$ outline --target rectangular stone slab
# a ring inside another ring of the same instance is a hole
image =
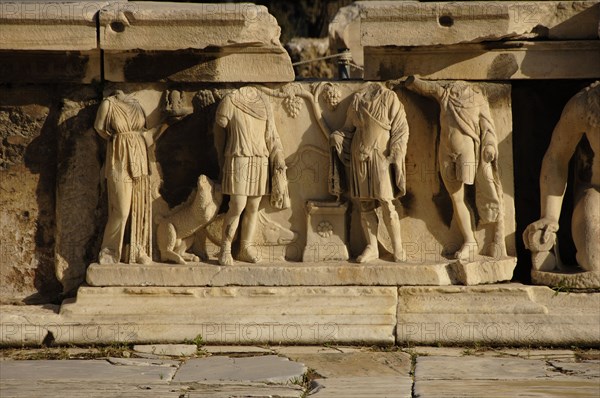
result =
[[[335,286],[352,285],[375,286],[420,285],[449,285],[458,281],[451,279],[452,275],[449,265],[441,263],[421,264],[399,264],[379,260],[369,264],[360,264],[345,262],[302,263],[290,262],[249,264],[239,262],[232,266],[224,267],[213,264],[200,263],[184,265],[172,264],[154,264],[146,265],[124,264],[108,265],[92,264],[87,271],[87,283],[91,286]]]
[[[393,330],[396,323],[397,290],[390,287],[224,287],[203,288],[131,287],[80,287],[76,299],[68,300],[61,306],[60,317],[65,326],[64,333],[57,331],[54,337],[57,342],[76,341],[87,344],[116,341],[128,342],[178,342],[201,335],[204,341],[209,343],[246,344],[278,343],[283,341],[292,344],[303,344],[329,342],[348,343],[390,344],[394,342]]]
[[[284,53],[279,40],[280,29],[275,18],[268,11],[266,7],[249,3],[227,4],[201,4],[145,2],[127,2],[125,3],[114,3],[99,12],[100,38],[100,48],[106,50],[149,50],[156,51],[188,49],[202,49],[208,47],[224,47],[232,45],[250,47],[268,47]]]
[[[397,339],[398,344],[410,343],[427,344],[439,343],[450,344],[488,344],[525,345],[530,344],[594,346],[600,344],[600,293],[558,293],[547,287],[509,284],[469,287],[399,287]]]
[[[446,46],[412,47],[365,47],[365,80],[385,80],[411,75],[419,75],[426,79],[497,80],[528,79],[584,79],[600,77],[600,40],[580,41],[532,42],[519,41],[490,43],[460,44]]]
[[[435,2],[429,3],[385,1],[357,2],[361,15],[361,45],[377,47],[390,46],[424,46],[497,41],[511,39],[538,39],[555,40],[598,39],[597,24],[600,17],[600,6],[597,1],[581,1],[513,2],[509,1],[495,2],[476,1],[472,2]]]
[[[64,51],[84,51],[97,49],[97,38],[96,15],[99,10],[110,2],[105,1],[81,2],[64,2],[30,1],[22,2],[12,1],[0,3],[0,50],[41,50]]]
[[[25,380],[29,381],[54,380],[69,380],[92,381],[96,382],[101,381],[114,382],[126,379],[130,382],[143,383],[158,383],[165,384],[169,382],[175,374],[177,367],[146,365],[114,365],[105,360],[37,360],[33,361],[2,361],[2,380]]]
[[[443,285],[460,284],[471,285],[511,280],[516,261],[513,257],[496,260],[492,258],[463,265],[455,263],[451,260],[446,263],[396,263],[380,260],[365,264],[337,261],[314,263],[285,262],[250,264],[239,262],[232,266],[226,267],[204,263],[191,263],[187,265],[156,263],[148,265],[126,264],[121,263],[107,265],[93,264],[87,269],[86,280],[90,286],[282,286],[344,286],[351,285],[374,286],[429,285]]]
[[[281,31],[276,19],[264,7],[248,3],[238,4],[163,4],[156,2],[113,3],[99,12],[99,47],[105,51],[105,79],[115,82],[136,82],[171,81],[194,82],[200,81],[223,82],[288,82],[294,80],[294,73],[290,58],[278,39]]]

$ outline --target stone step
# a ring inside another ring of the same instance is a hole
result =
[[[516,263],[516,258],[511,257],[496,260],[487,258],[462,265],[450,260],[438,263],[396,263],[380,260],[365,264],[346,262],[327,262],[311,263],[289,262],[268,262],[256,264],[238,263],[232,266],[224,267],[215,264],[199,263],[185,265],[156,263],[148,265],[126,264],[121,263],[108,265],[92,264],[87,271],[87,283],[91,286],[341,286],[346,285],[379,286],[473,284],[490,283],[511,280]]]

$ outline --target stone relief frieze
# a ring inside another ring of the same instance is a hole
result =
[[[454,264],[490,264],[507,258],[504,218],[514,216],[511,202],[507,216],[499,173],[500,141],[508,139],[510,130],[501,121],[498,135],[493,115],[509,111],[505,106],[506,90],[497,87],[500,100],[491,103],[480,85],[462,82],[427,82],[414,77],[385,83],[343,83],[323,82],[194,89],[181,87],[161,91],[153,88],[152,100],[140,101],[144,94],[118,92],[105,98],[99,110],[95,126],[98,134],[109,142],[105,164],[109,214],[99,258],[99,264],[163,262],[181,264],[205,262],[212,265],[231,266],[244,263],[321,262],[357,262],[367,265],[390,261],[406,265],[444,267]],[[162,134],[168,130],[168,137],[188,128],[181,137],[202,133],[214,146],[196,148],[198,160],[214,152],[216,163],[197,174],[195,187],[179,205],[168,206],[158,193],[164,178],[156,152]],[[440,105],[439,114],[410,91],[435,98]],[[202,116],[201,131],[191,131],[185,121]],[[471,204],[465,194],[465,185],[475,185],[477,191]],[[414,171],[434,169],[431,181]],[[445,195],[450,208],[435,201],[436,197]],[[145,118],[152,113],[154,120],[150,129]],[[435,137],[439,122],[440,134]]]

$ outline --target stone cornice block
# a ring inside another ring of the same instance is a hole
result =
[[[516,2],[508,1],[486,2],[482,1],[470,2],[442,2],[424,3],[409,1],[361,1],[354,4],[360,9],[361,33],[361,45],[370,47],[447,45],[462,43],[473,43],[489,41],[541,39],[558,40],[573,40],[598,39],[598,22],[600,18],[600,3],[596,1],[572,1]]]
[[[275,52],[286,53],[279,41],[280,29],[275,18],[269,14],[267,8],[249,3],[223,4],[194,4],[146,2],[130,2],[126,4],[116,3],[102,9],[99,14],[100,34],[100,48],[106,50],[134,50],[167,51],[190,49],[204,49],[208,47],[266,47]]]
[[[447,46],[401,47],[365,47],[365,80],[384,80],[396,78],[400,76],[419,75],[428,79],[498,80],[527,79],[587,79],[600,77],[600,40],[572,40],[568,41],[512,41],[504,42],[459,44]]]
[[[92,1],[84,2],[18,2],[0,2],[0,50],[34,50],[57,51],[88,51],[97,49],[97,33],[96,18],[98,11],[109,4],[109,2]]]
[[[295,80],[291,59],[279,41],[280,29],[275,18],[269,14],[267,8],[249,3],[223,4],[196,4],[141,2],[113,3],[99,12],[99,47],[105,51],[105,80],[117,82],[173,81],[182,82],[210,81],[215,82],[286,82]]]

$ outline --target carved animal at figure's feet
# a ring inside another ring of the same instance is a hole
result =
[[[203,174],[198,179],[196,188],[184,203],[174,208],[169,215],[162,217],[158,220],[157,235],[157,243],[159,248],[161,261],[166,261],[184,264],[188,261],[196,262],[200,259],[193,254],[187,252],[193,243],[195,233],[212,221],[217,214],[222,198],[220,186],[214,183]]]

